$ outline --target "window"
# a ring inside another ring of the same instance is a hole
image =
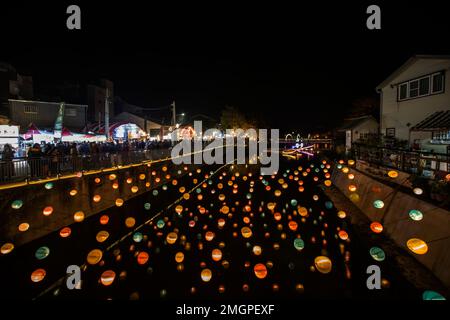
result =
[[[38,113],[37,106],[31,105],[24,105],[24,113],[31,114],[36,114]]]
[[[401,84],[399,87],[399,100],[403,100],[407,98],[408,97],[407,92],[408,88],[408,84],[406,82],[405,84]]]
[[[413,81],[412,80],[409,84],[409,96],[410,98],[414,98],[418,96],[419,94],[419,81],[417,80]]]
[[[432,133],[432,139],[435,140],[450,140],[450,131],[437,131]]]
[[[432,77],[433,86],[432,87],[432,93],[438,93],[443,92],[444,88],[444,74],[442,73],[437,73],[439,74],[434,74]]]
[[[389,137],[395,137],[395,128],[386,128],[386,136]]]
[[[78,116],[77,115],[76,109],[72,108],[66,108],[65,113],[66,116],[74,117]]]
[[[419,95],[422,96],[427,95],[431,92],[429,92],[430,87],[429,85],[430,81],[430,77],[426,77],[419,80]]]
[[[401,83],[398,86],[398,99],[399,101],[421,97],[427,96],[433,94],[444,93],[445,73],[440,71],[439,73],[435,73]]]

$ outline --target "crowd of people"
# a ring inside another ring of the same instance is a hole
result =
[[[134,140],[119,143],[115,141],[109,142],[91,142],[71,143],[67,142],[49,143],[35,143],[28,147],[24,145],[14,148],[9,144],[5,144],[0,152],[0,180],[8,181],[16,175],[17,163],[15,166],[15,161],[25,160],[20,163],[26,163],[28,172],[30,177],[50,176],[59,172],[62,166],[69,166],[72,168],[89,169],[89,166],[96,164],[102,160],[108,159],[111,161],[117,161],[119,156],[121,160],[127,159],[131,152],[161,149],[166,149],[171,146],[171,142],[167,140],[161,141],[145,141]],[[114,158],[110,155],[118,155]]]

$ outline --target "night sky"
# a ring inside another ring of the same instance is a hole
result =
[[[312,130],[335,125],[349,111],[352,101],[361,97],[376,96],[375,87],[413,54],[450,54],[450,22],[444,1],[429,1],[414,4],[410,1],[370,2],[337,1],[329,2],[279,2],[219,2],[185,3],[181,5],[174,1],[156,5],[154,1],[100,2],[94,7],[90,2],[39,1],[31,4],[16,2],[8,8],[3,0],[0,6],[0,61],[7,61],[14,65],[20,73],[31,74],[37,87],[56,82],[90,82],[105,77],[115,82],[115,94],[131,103],[148,107],[166,105],[176,99],[178,111],[189,114],[204,113],[219,119],[221,109],[226,105],[236,106],[250,116],[263,117],[268,125],[284,129]],[[79,4],[82,12],[82,31],[70,31],[66,29],[66,8],[68,4]],[[382,11],[382,30],[371,31],[366,28],[366,7],[371,4],[379,4]]]

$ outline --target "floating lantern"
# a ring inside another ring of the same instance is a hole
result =
[[[5,255],[10,253],[14,249],[14,245],[11,243],[6,243],[2,245],[0,249],[0,253]]]
[[[31,281],[36,283],[42,281],[45,277],[46,276],[46,272],[45,270],[40,268],[32,272],[31,277]]]
[[[177,214],[181,214],[183,210],[183,206],[179,205],[177,205],[175,209],[175,210]]]
[[[124,204],[124,200],[120,198],[117,198],[115,202],[115,205],[118,207],[120,207]]]
[[[434,291],[428,290],[426,292],[425,290],[422,296],[423,300],[447,300],[442,295]]]
[[[139,232],[135,232],[133,235],[133,241],[137,243],[140,243],[143,239],[143,234]]]
[[[346,218],[346,212],[342,211],[338,211],[337,216],[342,219]]]
[[[164,220],[161,219],[157,221],[157,224],[156,224],[159,229],[162,229],[165,225],[165,224]]]
[[[43,214],[44,216],[48,216],[52,214],[53,212],[53,207],[49,206],[45,207],[43,210]]]
[[[346,231],[342,230],[341,229],[338,233],[338,235],[340,239],[345,241],[346,240],[349,238],[348,235],[348,233]]]
[[[267,208],[272,211],[275,209],[276,204],[272,202],[271,202],[267,204]]]
[[[51,190],[53,187],[53,183],[49,182],[47,183],[46,183],[44,187],[46,188],[44,189]]]
[[[125,225],[129,228],[135,227],[134,226],[136,222],[135,218],[131,217],[127,217],[129,218],[126,218],[125,223]]]
[[[87,256],[87,262],[92,265],[94,265],[100,262],[103,256],[103,252],[99,249],[94,249],[90,251]]]
[[[330,272],[332,268],[332,263],[330,259],[328,257],[324,256],[317,256],[314,261],[316,269],[321,273],[326,274]]]
[[[112,185],[113,190],[114,189],[118,189],[119,188],[119,184],[116,182],[115,181]]]
[[[317,195],[313,195],[313,199],[314,201],[318,201],[319,200],[319,196]]]
[[[394,179],[398,177],[398,172],[396,171],[392,171],[394,170],[390,171],[389,170],[388,175],[389,177]]]
[[[229,207],[228,206],[224,206],[221,208],[221,212],[224,214],[228,214],[229,212]]]
[[[201,278],[204,282],[208,282],[210,281],[212,277],[212,273],[211,270],[206,268],[201,271]]]
[[[140,174],[139,177],[140,180],[144,180],[146,177],[146,175],[144,174]]]
[[[101,196],[97,194],[98,195],[94,195],[93,200],[93,201],[97,203],[101,201]]]
[[[213,250],[212,251],[212,259],[217,262],[218,260],[219,262],[222,258],[222,251],[219,249],[215,249]]]
[[[275,190],[274,195],[277,197],[281,196],[281,191],[279,190]]]
[[[325,180],[324,182],[325,186],[330,187],[332,184],[331,180]]]
[[[102,215],[100,218],[100,224],[104,225],[108,224],[109,220],[109,216],[107,215]]]
[[[296,207],[298,203],[296,199],[292,199],[290,202],[291,206],[295,207],[295,205]]]
[[[207,241],[211,241],[213,240],[215,235],[214,236],[214,232],[210,231],[208,231],[207,233],[206,231],[205,238]]]
[[[414,209],[409,212],[409,214],[410,218],[415,221],[419,221],[423,219],[423,215],[421,211]]]
[[[298,209],[298,213],[303,217],[307,216],[308,215],[308,211],[307,208],[303,207],[301,207]]]
[[[21,200],[14,200],[11,205],[12,209],[18,210],[19,209],[23,206],[23,201]]]
[[[139,190],[138,186],[134,186],[131,188],[131,192],[133,193],[137,193]]]
[[[262,248],[259,246],[254,246],[252,252],[253,250],[253,253],[257,256],[261,255],[262,252]]]
[[[417,195],[421,195],[423,194],[423,190],[420,188],[417,187],[413,189],[413,193]]]
[[[74,214],[74,221],[77,222],[82,222],[84,220],[85,216],[84,212],[80,211],[79,211]]]
[[[107,270],[103,272],[100,279],[101,283],[105,286],[109,286],[114,282],[116,275],[114,271],[110,270]]]
[[[241,233],[244,238],[250,238],[252,235],[252,231],[251,229],[247,227],[243,227],[241,230]]]
[[[360,198],[360,196],[356,193],[351,193],[349,197],[351,201],[355,203],[358,202],[359,202]]]
[[[378,262],[384,261],[385,257],[385,253],[381,248],[377,247],[372,247],[369,251],[369,252],[371,256],[375,261],[380,261]]]
[[[428,251],[428,246],[425,241],[422,240],[417,238],[412,238],[407,241],[407,246],[410,250],[416,254],[421,255],[426,254]]]
[[[370,229],[375,233],[381,233],[383,230],[383,225],[382,227],[381,223],[377,222],[372,222],[370,225]]]
[[[298,226],[297,222],[296,222],[292,220],[290,221],[289,221],[288,225],[290,230],[295,231],[297,230]]]
[[[330,201],[326,201],[325,203],[325,207],[328,209],[332,209],[333,207],[333,203]]]
[[[137,259],[138,264],[143,265],[147,263],[149,259],[149,254],[147,252],[143,251],[138,254]]]
[[[304,249],[305,245],[303,240],[299,238],[296,238],[294,241],[294,246],[296,250],[300,251]]]
[[[175,256],[175,261],[178,263],[182,263],[184,261],[184,257],[185,257],[183,252],[177,252]]]
[[[94,180],[95,183],[98,184],[102,181],[101,180],[99,177],[96,177]]]
[[[41,260],[45,259],[50,253],[50,249],[48,247],[44,246],[39,248],[38,248],[35,253],[35,255],[36,259]]]
[[[18,230],[21,232],[24,232],[28,230],[30,226],[28,223],[22,223],[18,226]]]
[[[108,239],[109,235],[110,234],[106,231],[99,231],[96,236],[96,238],[97,242],[102,243]]]
[[[265,265],[261,263],[259,263],[254,266],[254,272],[257,278],[262,279],[266,278],[267,274],[267,269]]]
[[[349,175],[348,173],[348,179],[353,180],[355,178],[354,174],[350,173]]]
[[[348,188],[350,192],[355,192],[357,189],[358,188],[354,185],[349,185]]]
[[[147,203],[144,204],[144,209],[146,210],[150,210],[151,206],[151,204],[147,202]]]
[[[354,160],[348,160],[348,165],[352,166],[356,163],[355,162]]]
[[[116,174],[110,174],[109,176],[109,180],[111,180],[111,181],[116,179],[117,178]]]
[[[376,200],[373,202],[373,206],[378,209],[382,209],[384,206],[384,202],[381,200]]]
[[[176,241],[178,237],[177,233],[173,232],[171,232],[167,235],[166,239],[167,243],[172,244],[174,244]]]
[[[66,238],[70,236],[71,232],[71,231],[70,227],[65,227],[60,230],[60,235],[62,238]]]

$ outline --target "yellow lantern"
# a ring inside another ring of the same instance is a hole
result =
[[[425,241],[422,240],[417,238],[412,238],[407,241],[407,246],[410,250],[416,254],[421,255],[426,254],[428,251],[428,246]]]
[[[321,273],[326,274],[330,272],[332,268],[332,263],[330,259],[328,257],[324,256],[317,256],[314,261],[316,269]]]
[[[212,273],[211,270],[206,268],[201,271],[201,278],[204,282],[208,282],[210,281],[212,277]]]
[[[77,222],[82,222],[84,220],[85,216],[84,212],[80,211],[79,211],[74,214],[74,221]]]
[[[92,265],[94,265],[100,262],[102,258],[103,254],[104,253],[100,250],[98,249],[94,249],[90,251],[87,256],[87,262]]]

